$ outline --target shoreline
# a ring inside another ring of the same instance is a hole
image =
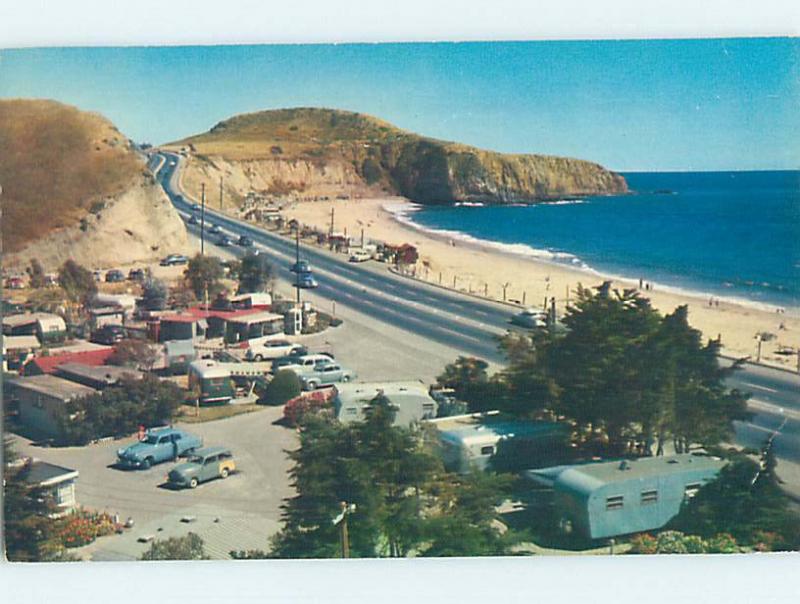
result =
[[[773,333],[774,339],[763,341],[761,361],[775,366],[796,369],[798,356],[776,354],[779,349],[800,349],[800,317],[794,308],[780,313],[773,307],[756,302],[740,301],[720,295],[680,290],[654,281],[652,290],[639,289],[637,280],[547,259],[545,250],[542,255],[510,251],[503,243],[485,241],[474,238],[454,237],[454,233],[436,232],[413,222],[414,203],[399,197],[382,198],[307,202],[296,202],[283,208],[284,216],[325,231],[330,228],[331,208],[335,211],[336,231],[348,233],[356,242],[362,229],[366,239],[396,244],[409,243],[417,247],[419,255],[415,276],[420,280],[491,299],[538,307],[543,305],[545,298],[555,297],[559,313],[579,285],[592,288],[605,280],[612,280],[612,287],[636,289],[662,314],[671,313],[677,306],[688,305],[690,313],[690,324],[702,332],[704,340],[722,338],[723,352],[731,356],[757,358],[757,333]],[[712,295],[715,303],[708,305]]]

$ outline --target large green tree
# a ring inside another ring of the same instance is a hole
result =
[[[92,272],[77,263],[73,259],[68,259],[60,268],[58,272],[58,280],[61,287],[66,293],[69,299],[73,302],[84,304],[88,304],[97,292],[97,287]]]
[[[241,260],[241,264],[238,268],[238,293],[244,293],[263,292],[269,288],[270,283],[274,277],[274,268],[265,254],[248,254]]]
[[[223,288],[220,281],[224,275],[224,269],[219,259],[215,257],[197,254],[190,260],[184,273],[185,280],[198,300],[204,300],[207,292],[209,300],[213,299]]]

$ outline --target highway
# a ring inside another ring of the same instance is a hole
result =
[[[453,349],[453,358],[460,354],[476,356],[501,365],[505,361],[496,344],[496,337],[506,332],[515,307],[480,299],[396,275],[376,263],[351,264],[345,261],[342,256],[301,243],[301,257],[310,263],[320,287],[314,293],[378,320]],[[751,393],[750,408],[754,415],[750,422],[736,422],[736,444],[758,448],[772,432],[781,428],[774,445],[778,459],[787,462],[783,474],[793,494],[800,499],[800,376],[786,371],[753,364],[747,364],[728,379],[729,386]],[[206,227],[210,223],[219,224],[230,236],[248,235],[255,243],[283,262],[282,270],[289,276],[288,269],[295,257],[295,242],[288,239],[218,213],[206,203]],[[158,170],[155,175],[174,205],[183,216],[191,215],[191,204],[186,201],[179,190],[176,171],[182,158],[173,154],[163,153],[155,156],[151,165]],[[216,241],[217,236],[205,235],[208,242]]]

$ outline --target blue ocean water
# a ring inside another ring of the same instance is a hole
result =
[[[599,197],[525,206],[427,206],[409,216],[417,225],[427,229],[449,232],[452,237],[464,236],[490,242],[508,250],[610,274],[703,293],[786,307],[800,308],[800,171],[753,172],[625,173],[632,195]]]

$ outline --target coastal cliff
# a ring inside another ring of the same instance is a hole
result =
[[[130,141],[110,122],[101,116],[53,101],[39,100],[0,100],[0,183],[2,187],[2,236],[5,267],[21,270],[35,257],[47,270],[53,270],[69,257],[92,268],[132,262],[153,260],[168,251],[184,251],[189,245],[184,225]]]
[[[252,190],[265,194],[300,199],[311,199],[344,194],[348,196],[400,195],[420,203],[430,204],[459,202],[508,203],[531,203],[573,196],[627,193],[627,185],[623,177],[595,163],[576,159],[532,154],[504,154],[425,137],[402,130],[388,123],[367,115],[331,109],[298,108],[267,111],[237,116],[219,123],[208,132],[172,143],[164,148],[187,152],[191,159],[187,168],[187,186],[193,190],[193,180],[223,178],[234,201]]]

